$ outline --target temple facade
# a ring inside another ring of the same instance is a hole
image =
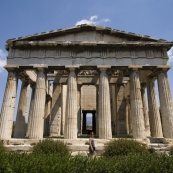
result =
[[[11,39],[7,40],[6,49],[8,52],[7,63],[4,68],[8,71],[8,75],[0,117],[0,140],[6,140],[11,139],[13,122],[15,110],[17,108],[15,127],[13,137],[18,138],[41,139],[45,136],[57,137],[63,135],[65,139],[75,139],[79,136],[90,132],[86,126],[86,120],[88,112],[92,117],[92,129],[100,139],[111,139],[113,135],[118,136],[131,134],[136,139],[144,139],[149,136],[156,137],[173,138],[173,106],[167,71],[171,68],[167,52],[173,46],[173,42],[169,42],[165,40],[153,38],[147,35],[143,36],[137,34],[104,27],[89,25],[80,25],[74,27],[63,29],[54,30],[47,32],[37,33],[33,35]],[[18,83],[19,78],[22,82],[18,106],[19,107],[15,108]],[[156,87],[158,87],[159,100],[157,98]],[[31,98],[29,103],[30,88],[31,90]],[[156,80],[158,86],[154,84]]]

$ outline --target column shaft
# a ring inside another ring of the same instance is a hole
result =
[[[33,111],[32,114],[31,127],[29,135],[30,140],[31,139],[42,139],[43,137],[43,132],[44,114],[45,108],[46,90],[46,76],[43,70],[44,69],[38,69],[36,84],[35,94],[34,99]]]
[[[106,72],[106,69],[101,69],[100,77],[99,82],[99,138],[105,139],[109,139],[112,138],[111,123],[111,118],[110,101],[110,94],[109,87],[108,76]]]
[[[127,97],[126,100],[126,124],[127,134],[130,134],[129,125],[129,118],[130,120],[129,115],[130,117],[129,112],[129,105],[130,107],[129,101],[129,97]]]
[[[145,134],[144,120],[143,113],[143,108],[141,94],[141,90],[139,78],[139,72],[135,70],[132,70],[130,74],[130,99],[131,107],[132,123],[133,137],[136,138],[141,139],[145,139],[146,135]]]
[[[99,88],[97,84],[96,87],[96,135],[99,136]]]
[[[82,135],[81,128],[81,87],[79,84],[77,87],[77,100],[78,98],[77,105],[77,117],[78,131],[78,135]]]
[[[151,135],[150,130],[149,117],[148,113],[148,109],[146,99],[145,88],[142,87],[141,90],[142,99],[143,103],[143,108],[144,118],[145,128],[146,136],[150,136]]]
[[[35,88],[36,87],[32,87],[32,91],[30,103],[29,113],[28,118],[28,122],[26,134],[26,137],[29,137],[30,132],[31,128],[31,123],[33,120],[32,116],[34,103],[34,102]]]
[[[68,78],[67,95],[66,112],[65,130],[64,138],[67,139],[76,139],[77,137],[77,83],[75,71],[74,70],[76,69],[70,69],[70,72]]]
[[[151,132],[151,136],[156,137],[163,137],[161,121],[160,116],[158,104],[156,96],[156,91],[154,81],[149,81],[147,85],[148,99],[149,110],[150,126]]]
[[[6,139],[10,139],[11,137],[13,122],[15,107],[16,99],[17,87],[18,81],[18,77],[17,72],[13,71],[9,71],[7,80],[6,87],[3,100],[0,117],[0,138],[1,140]]]
[[[50,134],[50,113],[51,103],[51,99],[48,99],[46,100],[45,109],[44,124],[44,131],[43,135],[45,136],[49,136]]]
[[[20,95],[18,107],[17,113],[15,126],[14,133],[14,138],[24,138],[26,135],[26,119],[28,108],[28,103],[30,87],[29,83],[27,81],[23,80],[22,82]]]
[[[163,135],[166,138],[173,138],[173,103],[172,101],[171,92],[168,79],[167,72],[165,71],[161,71],[158,75],[158,85],[160,101],[161,117],[162,119]]]
[[[50,136],[60,136],[61,134],[61,106],[62,100],[62,96],[61,92],[62,94],[61,84],[57,83],[54,83],[53,86],[52,104],[51,114],[50,123]]]

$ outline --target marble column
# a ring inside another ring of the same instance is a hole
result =
[[[81,85],[77,85],[77,97],[78,101],[77,102],[77,119],[78,131],[78,135],[82,135],[81,126]]]
[[[65,130],[64,137],[66,139],[76,139],[77,137],[77,81],[75,72],[75,68],[72,67],[68,69],[70,70],[68,78],[67,95],[66,112],[65,126]]]
[[[171,93],[170,87],[167,74],[167,70],[165,69],[161,69],[163,70],[160,70],[157,77],[158,77],[158,85],[160,101],[161,116],[162,122],[163,132],[163,136],[166,138],[173,138],[173,105]]]
[[[32,116],[31,123],[31,127],[29,135],[30,140],[31,139],[42,139],[43,137],[44,113],[45,109],[46,93],[46,76],[44,68],[47,68],[45,67],[37,67],[37,76],[35,92],[34,98],[34,102]]]
[[[147,84],[148,101],[149,111],[149,118],[150,124],[151,136],[154,137],[163,137],[161,121],[160,116],[158,104],[156,94],[156,90],[154,82],[154,80],[150,79],[149,80]]]
[[[31,128],[32,115],[33,111],[34,101],[35,89],[35,85],[32,85],[32,92],[31,96],[30,105],[28,119],[28,123],[26,133],[26,137],[29,137],[29,135]]]
[[[53,87],[52,102],[51,114],[50,121],[50,136],[60,136],[61,134],[61,112],[62,96],[62,85],[59,83],[55,83],[56,78],[54,81]]]
[[[126,100],[126,124],[127,134],[130,134],[130,130],[129,123],[130,125],[129,119],[130,121],[129,108],[130,105],[129,101],[129,97],[127,97]]]
[[[21,88],[19,101],[17,113],[15,126],[14,133],[13,137],[16,138],[24,138],[26,135],[26,118],[28,110],[28,102],[30,89],[30,85],[27,80],[28,79],[22,79],[22,83]]]
[[[120,84],[122,85],[117,86],[117,135],[126,135],[127,133],[126,118],[126,107],[125,92],[125,88],[124,84]]]
[[[8,76],[7,80],[6,87],[3,100],[0,117],[0,139],[3,140],[10,139],[11,137],[13,122],[14,114],[15,110],[16,96],[17,91],[18,77],[18,72],[14,69],[8,69]]]
[[[116,112],[117,114],[116,109],[116,94],[115,90],[116,90],[115,84],[111,84],[113,85],[110,85],[110,91],[111,105],[111,120],[112,130],[112,134],[115,135],[116,133],[116,127],[117,129],[116,122]]]
[[[146,136],[151,136],[150,129],[149,119],[148,110],[146,99],[145,88],[143,85],[141,88],[141,92],[143,104],[143,108],[144,118],[145,128]]]
[[[45,110],[44,123],[44,131],[43,135],[45,136],[49,136],[50,134],[50,113],[51,103],[51,99],[49,96],[46,100],[45,106]]]
[[[67,92],[67,85],[62,85],[62,94],[61,92],[62,96],[62,101],[61,116],[61,132],[64,136],[65,121],[66,110],[66,106]]]
[[[131,109],[132,121],[132,125],[133,137],[137,139],[145,139],[146,137],[144,123],[143,108],[141,94],[141,88],[140,84],[139,75],[138,69],[131,69],[130,76],[130,97]]]
[[[99,136],[99,88],[97,84],[96,87],[96,136]]]
[[[99,138],[104,139],[111,139],[112,137],[111,122],[111,118],[110,101],[110,96],[109,85],[108,76],[106,70],[108,69],[104,68],[100,68],[101,73],[100,71],[99,86]]]

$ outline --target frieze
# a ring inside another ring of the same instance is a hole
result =
[[[92,76],[99,75],[98,71],[96,70],[81,70],[78,74],[78,76]]]
[[[116,70],[112,69],[108,71],[108,75],[115,76],[119,76],[123,73],[119,70]]]
[[[56,76],[68,76],[68,72],[65,70],[58,70],[55,72]]]

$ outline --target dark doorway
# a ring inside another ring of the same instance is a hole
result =
[[[91,131],[95,133],[96,131],[96,111],[87,110],[83,110],[85,111],[82,111],[83,118],[82,133],[83,134],[90,134],[91,132]]]

